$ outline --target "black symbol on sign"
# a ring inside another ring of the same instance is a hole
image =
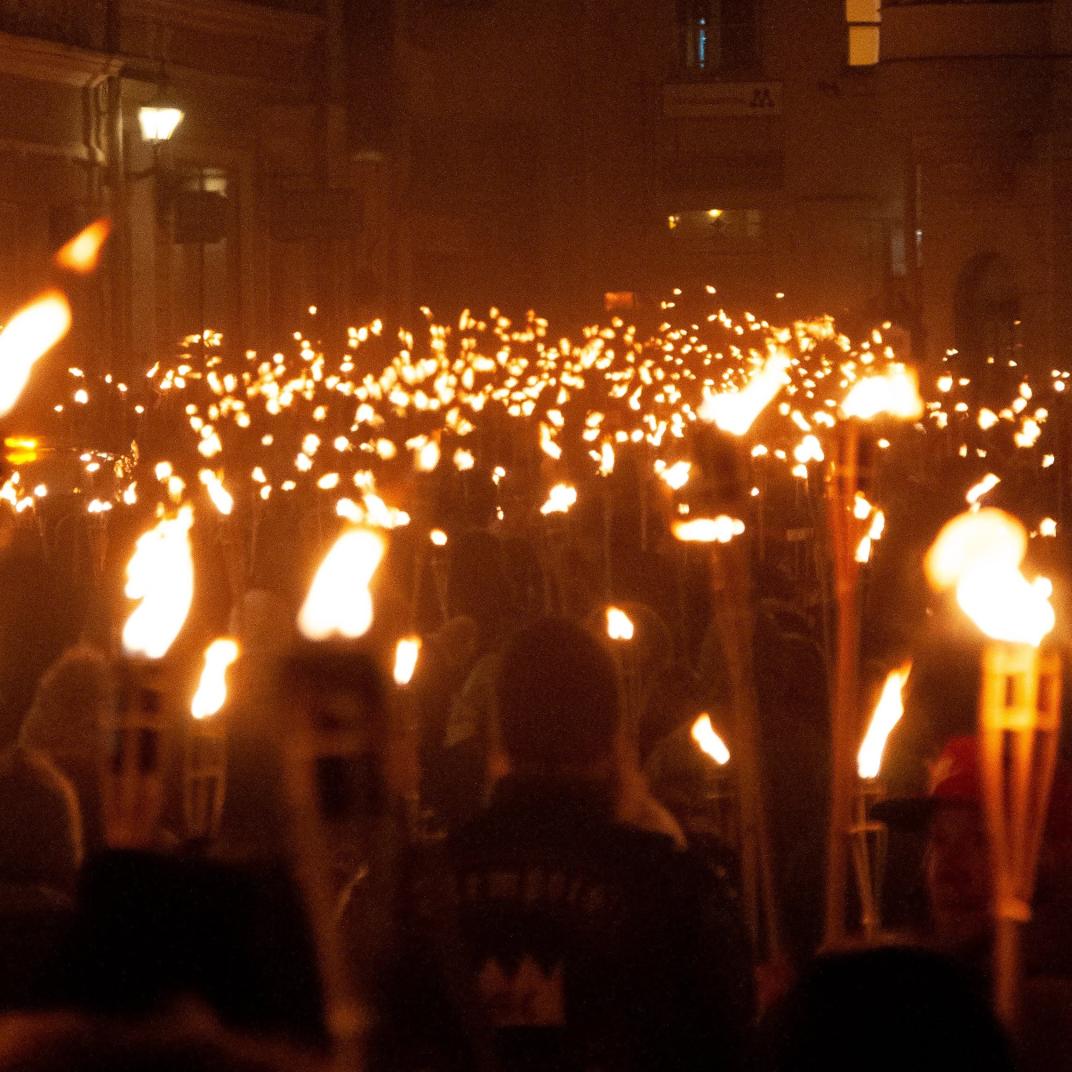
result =
[[[775,102],[769,87],[759,87],[754,90],[750,102],[750,108],[756,109],[767,108],[775,108]]]

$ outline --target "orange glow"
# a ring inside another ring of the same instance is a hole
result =
[[[890,734],[903,716],[903,691],[911,671],[910,661],[888,674],[857,757],[858,776],[863,779],[873,779],[878,777],[886,743]]]
[[[385,540],[377,531],[366,528],[354,528],[341,535],[322,561],[298,617],[299,629],[308,640],[320,641],[338,637],[353,640],[364,635],[372,625],[373,606],[370,584],[386,550]]]
[[[51,291],[44,294],[15,314],[0,334],[0,417],[4,416],[14,408],[28,382],[34,363],[64,338],[70,330],[72,319],[70,306],[65,296],[60,291]]]
[[[723,431],[736,436],[744,436],[757,418],[789,381],[790,358],[784,351],[776,350],[769,356],[761,370],[754,374],[743,389],[709,396],[701,407],[700,416],[705,420],[712,422]]]
[[[916,420],[923,414],[924,406],[918,387],[918,379],[914,371],[901,364],[894,364],[882,375],[868,377],[857,382],[851,389],[842,404],[842,411],[846,417],[870,420],[883,414],[907,420]]]
[[[1049,601],[1053,587],[1044,576],[1029,582],[1020,569],[1027,550],[1028,538],[1023,525],[1013,517],[993,507],[958,515],[943,528],[925,558],[925,570],[930,581],[937,590],[955,589],[957,602],[981,631],[992,639],[1037,647],[1055,625],[1055,613]]]
[[[625,612],[617,607],[611,606],[606,609],[606,629],[608,638],[617,641],[631,641],[635,631],[633,622]]]
[[[724,515],[720,515],[715,518],[699,518],[684,520],[675,520],[671,526],[672,533],[677,540],[684,542],[711,543],[728,543],[735,537],[744,533],[745,525],[743,521]]]
[[[176,516],[162,518],[155,527],[140,537],[127,567],[125,591],[127,598],[141,601],[125,623],[121,642],[127,654],[152,659],[164,658],[183,626],[192,602],[194,586],[194,568],[189,534],[193,521],[193,509],[188,505],[181,508]]]
[[[691,729],[691,737],[703,753],[709,757],[720,766],[725,766],[731,758],[730,753],[725,743],[714,728],[709,714],[703,713],[694,722]]]
[[[101,218],[92,223],[61,247],[55,256],[55,263],[66,270],[81,274],[88,274],[96,269],[101,251],[111,232],[111,221],[106,218]]]
[[[205,651],[203,668],[198,688],[191,702],[191,715],[199,721],[220,713],[227,700],[226,672],[238,658],[239,650],[237,642],[232,639],[225,638],[213,641]]]
[[[415,635],[402,638],[396,644],[393,672],[393,679],[398,686],[406,686],[411,683],[418,662],[422,644],[421,638]]]

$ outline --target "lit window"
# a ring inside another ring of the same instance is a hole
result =
[[[848,29],[848,64],[855,67],[872,66],[879,62],[880,48],[880,0],[846,0],[845,4]]]
[[[708,0],[679,0],[679,30],[681,42],[683,66],[686,70],[700,72],[707,70],[710,62],[709,42],[712,20],[712,3]]]
[[[717,252],[751,248],[765,239],[763,211],[755,209],[712,209],[685,211],[668,216],[667,224],[675,243],[692,250]]]

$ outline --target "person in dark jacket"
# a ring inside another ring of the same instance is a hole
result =
[[[512,1069],[719,1069],[736,1067],[752,1012],[751,965],[738,904],[690,852],[677,849],[672,839],[615,821],[620,764],[618,688],[614,662],[595,639],[577,625],[547,619],[517,634],[504,653],[497,687],[499,728],[510,772],[497,786],[485,811],[453,834],[447,852],[457,883],[459,929],[470,974],[494,1031],[499,1062]]]

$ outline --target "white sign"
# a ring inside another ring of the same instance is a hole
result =
[[[782,82],[697,82],[666,85],[663,91],[663,112],[667,118],[713,118],[780,115],[782,111]]]

